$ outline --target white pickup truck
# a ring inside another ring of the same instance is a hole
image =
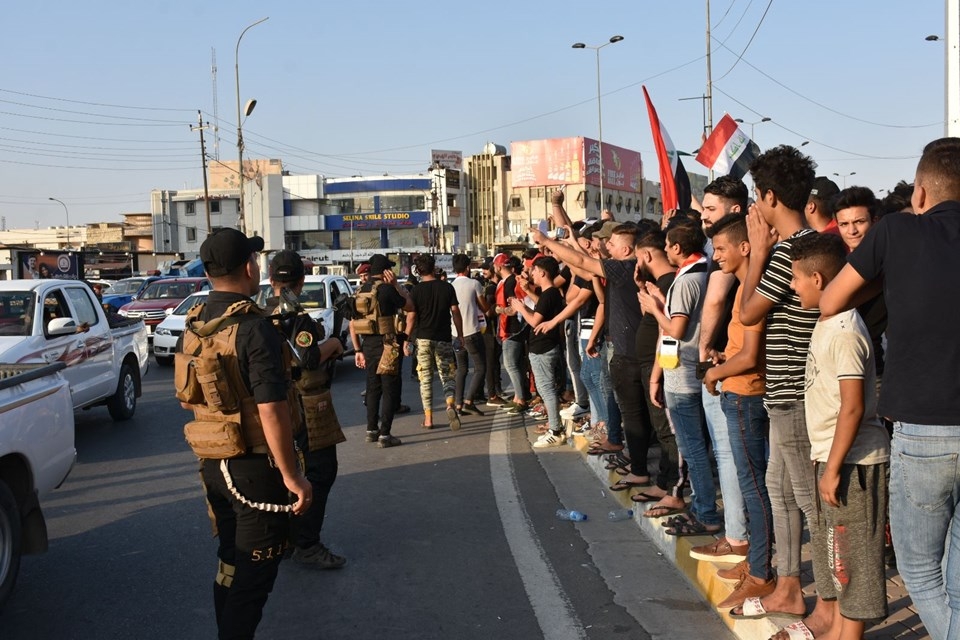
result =
[[[11,592],[20,566],[21,553],[33,554],[46,552],[48,544],[46,525],[39,500],[62,484],[73,466],[76,456],[74,440],[74,416],[69,385],[60,372],[67,366],[61,362],[50,364],[18,365],[0,365],[0,608]]]
[[[105,404],[113,420],[126,420],[133,416],[141,389],[141,381],[147,370],[149,353],[147,335],[142,321],[125,319],[110,313],[109,319],[88,285],[78,281],[48,279],[0,281],[0,363],[8,364],[65,362],[63,374],[69,384],[74,409],[80,409]]]

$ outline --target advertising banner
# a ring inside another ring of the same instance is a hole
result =
[[[583,183],[600,186],[600,146],[598,142],[589,138],[575,137],[517,142],[511,143],[511,178],[513,187],[550,186]],[[629,150],[604,142],[603,151],[604,187],[608,188],[641,192],[643,178],[641,157],[639,152]]]
[[[449,169],[454,169],[461,172],[463,161],[461,151],[447,150],[431,150],[431,167],[439,163],[443,167]]]
[[[641,192],[643,178],[641,153],[604,142],[602,146],[603,154],[604,188]],[[585,156],[587,160],[586,173],[586,184],[600,186],[600,142],[589,138],[584,138]]]
[[[17,277],[21,279],[65,279],[76,280],[81,279],[82,266],[78,253],[54,252],[46,251],[42,254],[34,251],[18,251],[16,260],[17,264]]]
[[[429,222],[429,212],[396,212],[362,213],[324,216],[325,229],[329,231],[340,231],[352,229],[411,228]]]

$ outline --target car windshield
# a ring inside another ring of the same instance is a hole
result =
[[[194,292],[195,288],[194,283],[179,282],[169,282],[159,281],[151,284],[147,287],[138,299],[143,301],[150,300],[182,300]]]
[[[35,293],[28,291],[13,291],[0,293],[0,336],[29,336],[32,332],[32,324],[35,306]]]
[[[109,295],[126,295],[135,294],[139,289],[144,281],[143,279],[126,279],[117,282],[112,285],[109,290]]]
[[[298,299],[301,305],[305,309],[315,309],[326,308],[326,286],[324,282],[306,282],[303,289]],[[265,308],[269,298],[273,297],[273,292],[272,287],[268,284],[262,284],[256,300],[259,306]]]
[[[171,315],[184,316],[189,312],[189,310],[206,299],[207,295],[194,294],[188,297],[179,305],[176,308]]]

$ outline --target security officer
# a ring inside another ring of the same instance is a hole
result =
[[[220,639],[253,638],[276,577],[289,535],[290,513],[302,514],[311,506],[312,487],[299,469],[293,441],[293,427],[302,423],[299,411],[291,402],[289,377],[282,355],[285,345],[275,327],[249,298],[258,292],[260,275],[256,254],[265,247],[261,237],[248,238],[236,229],[224,228],[208,236],[200,247],[200,257],[213,288],[205,304],[191,311],[176,359],[177,396],[194,412],[196,419],[185,427],[188,442],[201,459],[200,473],[218,541],[219,568],[214,587],[214,604]],[[234,437],[225,442],[216,438],[223,432]],[[190,389],[199,385],[204,393],[198,395]],[[205,380],[193,386],[189,380]]]
[[[396,343],[395,332],[395,316],[399,310],[412,311],[413,307],[409,292],[398,280],[392,269],[395,264],[382,254],[375,254],[368,260],[370,281],[360,287],[360,293],[368,293],[375,290],[379,316],[377,320],[383,319],[382,327],[392,326],[389,332],[379,329],[373,333],[364,334],[361,347],[357,318],[350,322],[351,339],[356,352],[355,361],[357,367],[366,370],[367,442],[377,442],[380,449],[401,445],[401,440],[391,435],[391,431],[394,415],[399,404],[399,348]],[[396,358],[387,370],[381,368],[385,348],[394,351]]]
[[[300,437],[305,463],[305,473],[313,488],[314,500],[311,509],[294,520],[294,561],[311,568],[324,569],[340,569],[347,563],[345,558],[331,552],[320,540],[327,499],[338,473],[337,444],[347,441],[335,413],[330,390],[332,379],[332,365],[344,350],[342,342],[335,336],[323,341],[323,329],[302,307],[295,310],[296,316],[278,319],[294,350],[297,359],[293,365],[299,372],[293,377],[304,408],[306,427]],[[300,297],[306,280],[302,258],[292,250],[281,250],[274,255],[270,264],[270,282],[276,297],[267,301],[267,309],[286,310],[281,301],[282,290],[286,288],[295,297]]]

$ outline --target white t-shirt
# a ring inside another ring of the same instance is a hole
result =
[[[464,337],[479,333],[483,327],[480,326],[481,313],[477,297],[483,295],[482,285],[476,280],[467,276],[459,275],[452,282],[457,296],[459,309],[462,317],[463,331]],[[456,337],[456,327],[452,324],[452,332]]]
[[[833,441],[841,403],[840,380],[860,379],[864,385],[864,413],[857,436],[844,462],[848,464],[876,464],[889,461],[890,440],[877,415],[875,363],[871,339],[861,318],[855,310],[849,310],[816,323],[807,356],[805,375],[805,409],[807,428],[811,446],[811,460],[827,462]]]

